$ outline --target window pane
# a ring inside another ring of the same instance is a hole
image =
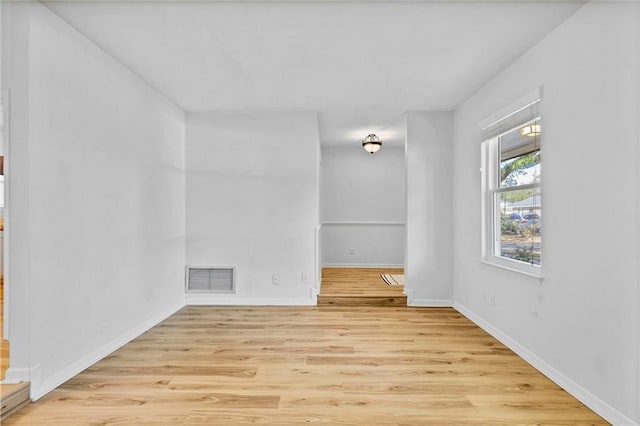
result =
[[[500,224],[496,228],[497,233],[496,240],[495,255],[535,265],[541,265],[541,220],[540,187],[536,187],[523,190],[519,189],[509,190],[496,194],[496,207],[499,213],[496,217]]]
[[[540,182],[540,120],[524,125],[500,136],[499,140],[500,144],[500,161],[498,174],[499,178],[499,187],[508,187],[536,183]]]

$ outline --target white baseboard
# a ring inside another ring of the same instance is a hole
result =
[[[413,307],[453,307],[453,301],[449,299],[413,299],[413,297],[409,303],[408,301],[408,306]]]
[[[184,307],[184,303],[180,303],[167,309],[123,334],[117,338],[99,348],[92,353],[78,360],[62,370],[43,380],[40,385],[34,388],[32,381],[31,385],[30,394],[31,399],[35,401],[92,365],[139,336]]]
[[[333,268],[404,268],[404,264],[372,264],[350,263],[325,263],[322,267]]]
[[[418,299],[414,298],[414,290],[409,288],[404,288],[403,292],[407,297],[407,306],[412,307],[453,307],[453,301],[449,299]]]
[[[30,368],[13,368],[9,367],[5,373],[5,379],[1,382],[4,384],[14,384],[22,382],[30,382]]]
[[[305,298],[268,298],[246,297],[234,297],[217,295],[187,294],[185,300],[187,305],[208,305],[213,306],[217,305],[224,306],[317,306],[317,298],[313,297]],[[312,293],[316,293],[314,288]]]
[[[452,306],[466,317],[506,346],[538,370],[547,377],[606,420],[614,425],[639,426],[636,422],[590,392],[556,369],[532,352],[479,316],[456,301]]]
[[[407,305],[410,306],[413,299],[413,289],[410,289],[405,287],[403,290],[403,295],[404,293],[407,297]]]

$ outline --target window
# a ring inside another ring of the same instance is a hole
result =
[[[541,275],[542,255],[542,222],[543,214],[541,200],[541,145],[542,123],[538,111],[539,98],[483,128],[485,136],[482,146],[483,223],[484,251],[484,260],[490,263],[537,276]]]

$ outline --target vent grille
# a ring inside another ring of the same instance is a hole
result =
[[[231,267],[212,268],[208,267],[187,267],[187,283],[186,290],[190,293],[235,293],[235,268]]]

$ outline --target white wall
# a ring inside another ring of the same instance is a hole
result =
[[[635,311],[636,313],[636,330],[634,333],[636,337],[636,401],[640,401],[640,191],[637,191],[636,218],[638,225],[636,228],[636,245],[637,249],[636,264],[638,267]],[[635,16],[636,22],[636,87],[640,92],[640,28],[638,28],[640,21],[640,7],[636,6],[636,12]],[[636,164],[640,164],[640,131],[636,125],[636,137],[637,141],[636,150]],[[636,97],[636,123],[640,123],[640,93]],[[640,424],[640,402],[636,402],[636,420]],[[637,188],[640,188],[640,172],[636,165],[636,182]]]
[[[321,207],[323,222],[405,222],[405,170],[404,147],[390,147],[384,146],[375,154],[368,154],[358,143],[351,147],[323,147],[321,168],[322,182]]]
[[[2,75],[3,69],[2,65],[3,61],[3,55],[1,54],[4,49],[3,38],[4,37],[2,28],[4,23],[2,17],[4,12],[3,11],[4,7],[2,3],[0,3],[0,82],[2,82]],[[0,83],[0,88],[4,88],[5,87],[1,84]]]
[[[32,311],[31,307],[29,279],[29,258],[27,232],[29,228],[28,207],[29,180],[28,135],[29,131],[28,118],[29,93],[28,54],[29,7],[10,2],[3,2],[2,29],[2,87],[6,94],[11,88],[10,121],[9,125],[10,139],[7,147],[10,154],[5,160],[8,169],[5,178],[6,192],[4,219],[4,238],[10,248],[11,261],[5,263],[5,282],[4,286],[5,308],[4,317],[5,339],[11,340],[10,355],[10,367],[6,374],[6,379],[29,380],[29,369],[31,365],[31,330],[29,324]],[[11,197],[11,191],[21,195]],[[12,283],[22,283],[13,287]],[[13,164],[21,166],[12,168]],[[13,217],[12,212],[18,213]]]
[[[324,266],[329,267],[396,267],[400,268],[404,266],[404,256],[405,228],[403,223],[397,224],[387,223],[359,224],[338,223],[334,224],[323,224],[322,233]]]
[[[184,113],[44,7],[41,3],[12,4],[11,74],[6,82],[12,93],[11,167],[17,172],[11,176],[10,223],[10,315],[11,365],[8,377],[31,379],[32,396],[37,398],[184,305],[182,288],[185,246],[184,213]]]
[[[408,304],[415,306],[452,306],[452,176],[452,114],[448,112],[409,112],[406,117],[407,204],[405,279],[405,290],[408,295]]]
[[[315,229],[319,222],[318,210],[318,126],[316,113],[279,113],[275,112],[255,113],[187,113],[186,162],[186,196],[187,264],[193,266],[236,266],[236,294],[205,297],[188,296],[187,303],[274,304],[315,304],[314,288],[316,276]],[[273,274],[279,275],[279,285],[272,284]],[[307,282],[302,282],[302,273],[307,274]]]
[[[404,225],[406,213],[405,172],[404,148],[384,146],[374,156],[364,151],[359,143],[349,147],[323,147],[321,167],[321,207],[323,227],[323,248],[324,266],[402,266],[404,261]]]
[[[636,58],[637,4],[595,2],[586,5],[456,110],[454,129],[454,277],[456,306],[522,354],[526,359],[615,424],[629,424],[632,417],[639,422],[637,374],[640,353],[637,345],[638,327],[638,195],[640,189],[637,174],[638,79]],[[480,201],[480,133],[477,123],[539,86],[543,87],[542,115],[543,119],[543,276],[542,283],[481,264]],[[495,296],[495,308],[489,305],[490,296]]]

